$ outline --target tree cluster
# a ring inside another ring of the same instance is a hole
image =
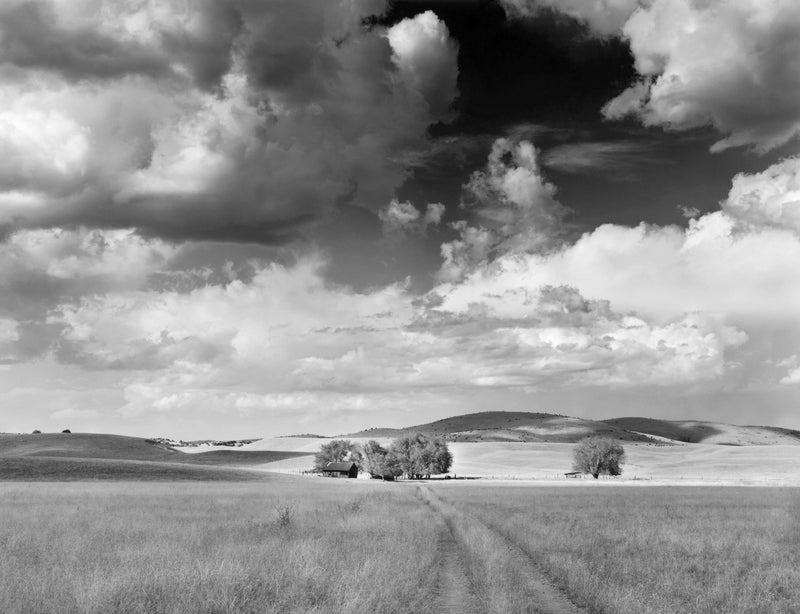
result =
[[[354,462],[358,465],[360,471],[363,460],[362,454],[359,446],[349,440],[334,440],[321,446],[320,450],[315,456],[314,471],[321,471],[329,462]]]
[[[329,462],[351,461],[356,463],[361,471],[368,473],[373,477],[392,479],[401,476],[418,479],[428,478],[432,475],[447,473],[452,465],[452,455],[443,439],[430,437],[423,434],[417,434],[395,439],[387,450],[375,440],[370,440],[362,448],[347,440],[335,440],[323,445],[320,451],[315,458],[315,470],[321,470]]]
[[[621,444],[610,438],[598,436],[594,436],[581,440],[574,448],[573,470],[591,474],[596,480],[602,472],[614,476],[622,475],[621,466],[625,459],[625,453]]]

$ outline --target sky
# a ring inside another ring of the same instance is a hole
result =
[[[793,0],[495,0],[432,2],[365,0],[6,0],[0,3],[0,432],[81,431],[196,439],[344,433],[376,426],[409,426],[463,413],[493,410],[549,412],[599,420],[625,415],[800,427],[800,4]]]

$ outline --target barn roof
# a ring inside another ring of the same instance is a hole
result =
[[[349,472],[352,468],[358,466],[353,462],[328,462],[322,471],[342,471]]]

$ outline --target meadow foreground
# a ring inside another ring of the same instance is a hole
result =
[[[218,612],[368,612],[557,613],[574,611],[640,614],[686,612],[796,612],[800,606],[800,536],[796,519],[800,490],[769,488],[627,488],[578,486],[572,488],[444,482],[399,483],[279,477],[266,482],[162,483],[142,482],[0,483],[0,550],[0,611],[5,613]]]

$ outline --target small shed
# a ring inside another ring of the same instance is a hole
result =
[[[570,472],[565,472],[564,474],[566,478],[580,478],[582,477],[582,473],[577,471],[574,471]]]
[[[358,474],[358,466],[353,462],[329,462],[322,470],[323,475],[327,477],[346,478],[357,478]]]

